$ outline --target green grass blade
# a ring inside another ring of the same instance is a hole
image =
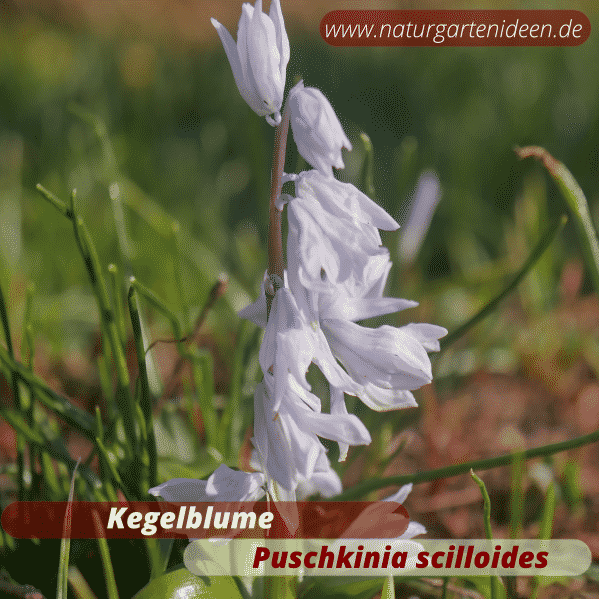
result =
[[[447,478],[467,473],[471,469],[486,470],[509,465],[513,462],[513,453],[447,466],[432,470],[418,472],[411,474],[387,477],[386,478],[374,477],[357,484],[338,495],[334,496],[330,500],[339,501],[357,500],[376,490],[392,486],[400,486],[410,483],[417,484],[443,478]],[[599,441],[599,429],[591,433],[563,441],[521,451],[522,460],[526,460],[550,455],[584,446]]]
[[[394,580],[393,576],[389,576],[384,581],[381,593],[381,599],[395,599],[395,589]]]
[[[556,497],[554,484],[552,482],[548,487],[541,520],[541,524],[538,538],[541,540],[547,540],[551,539],[556,505]]]
[[[93,511],[92,514],[94,525],[96,531],[98,544],[102,563],[105,581],[108,599],[119,599],[119,596],[113,569],[108,545],[107,540],[104,536],[104,532],[100,517],[97,512]]]
[[[441,342],[441,350],[445,349],[456,341],[487,316],[496,309],[500,302],[504,299],[511,293],[534,266],[557,235],[563,228],[567,221],[567,217],[563,214],[548,230],[543,236],[526,261],[511,281],[502,292],[493,299],[475,315],[465,323],[447,335]]]
[[[72,513],[72,505],[74,497],[74,490],[77,471],[79,464],[78,459],[73,472],[63,527],[63,533],[61,543],[59,563],[57,589],[57,599],[67,599],[68,593],[68,574],[69,568],[70,546],[71,521]]]
[[[76,566],[69,566],[68,580],[74,593],[78,599],[97,599],[96,596],[91,589],[89,585],[79,570]]]
[[[470,470],[470,474],[472,478],[476,483],[481,491],[483,498],[483,513],[485,533],[488,540],[493,540],[493,536],[491,524],[491,502],[484,482],[477,476],[473,470]],[[501,595],[501,580],[496,576],[490,576],[490,599],[498,599]]]
[[[590,214],[588,203],[582,190],[570,172],[563,163],[557,160],[542,147],[534,146],[529,146],[524,148],[516,148],[516,152],[519,158],[533,157],[541,161],[556,183],[573,215],[580,239],[585,260],[588,269],[596,291],[599,293],[599,244],[596,232]]]
[[[157,484],[157,450],[153,427],[151,399],[150,388],[146,364],[146,354],[144,346],[138,304],[135,292],[135,288],[132,284],[128,293],[128,300],[129,312],[132,325],[137,357],[139,376],[139,407],[142,413],[141,416],[144,420],[143,425],[145,432],[144,453],[147,453],[148,465],[147,480],[141,484],[146,487],[145,491]]]
[[[522,533],[523,528],[524,508],[524,495],[522,481],[524,473],[524,462],[520,452],[515,452],[513,461],[511,465],[511,473],[510,518],[510,538],[514,539],[519,538]]]
[[[37,400],[66,422],[66,423],[91,440],[95,437],[94,431],[95,425],[93,416],[73,404],[65,397],[50,389],[46,383],[40,378],[23,365],[10,356],[7,351],[0,347],[0,360],[5,366],[28,386],[35,391]]]
[[[244,366],[244,355],[248,342],[252,335],[252,327],[249,321],[242,320],[238,329],[233,359],[229,398],[218,426],[218,445],[223,448],[225,457],[235,458],[239,450],[242,419],[241,408],[243,379],[245,371]]]

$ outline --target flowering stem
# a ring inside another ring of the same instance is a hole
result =
[[[282,281],[284,277],[284,262],[281,225],[282,217],[282,212],[277,208],[276,204],[280,196],[282,184],[282,178],[286,153],[286,148],[289,125],[289,110],[286,105],[281,122],[276,128],[274,146],[274,152],[270,192],[268,240],[268,276],[276,275]],[[267,308],[269,313],[274,295],[267,290]]]

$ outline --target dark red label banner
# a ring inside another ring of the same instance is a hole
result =
[[[330,45],[343,47],[408,46],[575,46],[582,44],[590,36],[591,24],[585,14],[576,10],[336,10],[328,13],[322,18],[320,25],[321,36]]]
[[[127,503],[105,502],[77,502],[70,505],[66,502],[13,502],[2,512],[1,522],[3,530],[15,538],[34,538],[43,539],[68,537],[73,538],[211,538],[215,537],[272,538],[396,538],[405,531],[409,522],[408,512],[397,502],[270,502],[240,503],[234,502],[190,503],[136,502]],[[70,510],[70,529],[64,534],[66,511]]]

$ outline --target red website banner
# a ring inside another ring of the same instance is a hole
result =
[[[326,14],[320,22],[320,34],[329,45],[346,47],[401,46],[575,46],[582,44],[589,37],[591,30],[590,21],[582,12],[575,10],[352,10],[336,10]]]
[[[68,537],[73,538],[171,538],[186,537],[195,539],[221,537],[262,538],[396,538],[405,531],[410,518],[404,507],[398,503],[381,501],[377,502],[260,502],[252,503],[225,502],[199,503],[133,502],[129,503],[107,502],[80,502],[69,504],[65,502],[13,502],[2,512],[1,523],[3,530],[15,538],[34,538],[43,539]],[[64,532],[66,515],[70,515],[70,527]]]

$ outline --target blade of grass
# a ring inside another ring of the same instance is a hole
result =
[[[71,403],[68,399],[49,388],[45,382],[26,367],[12,358],[7,351],[0,347],[0,361],[18,378],[36,393],[36,399],[72,427],[89,439],[93,440],[94,436],[94,418],[90,414]]]
[[[135,435],[133,398],[129,390],[129,376],[123,349],[120,342],[115,316],[109,300],[108,292],[97,252],[85,223],[75,212],[75,203],[76,193],[74,189],[68,206],[53,194],[38,183],[36,188],[42,196],[58,209],[62,214],[71,220],[77,245],[82,256],[96,299],[101,317],[101,323],[102,329],[109,343],[116,369],[117,377],[117,403],[123,415],[126,433],[128,438],[128,448],[130,452],[135,453]]]
[[[547,540],[551,539],[555,514],[556,500],[555,488],[552,481],[547,490],[540,526],[539,534],[538,536],[539,540]],[[552,583],[555,578],[551,577],[535,576],[532,583],[533,587],[533,591],[531,595],[531,599],[536,599],[541,588]]]
[[[79,570],[76,566],[69,566],[68,580],[77,598],[78,599],[97,599],[96,596],[91,589],[89,585]]]
[[[148,470],[140,488],[149,489],[157,484],[157,450],[153,426],[150,390],[146,365],[146,354],[144,346],[136,292],[136,288],[132,283],[128,292],[128,304],[130,317],[132,325],[137,357],[139,377],[139,406],[142,412],[141,417],[146,437],[142,451],[146,454]]]
[[[115,264],[108,264],[108,271],[110,276],[114,302],[115,314],[115,318],[120,339],[123,347],[127,340],[127,332],[124,314],[121,281],[119,269]]]
[[[541,161],[556,183],[573,215],[580,239],[585,260],[588,269],[596,291],[599,293],[599,244],[585,195],[571,173],[564,164],[557,160],[544,148],[536,146],[530,146],[522,148],[515,148],[516,153],[520,159],[533,157]]]
[[[519,538],[522,533],[523,528],[524,506],[524,497],[522,481],[524,473],[524,462],[519,452],[515,452],[513,461],[511,465],[511,474],[510,478],[511,482],[510,511],[510,538],[514,539]]]
[[[245,370],[244,365],[244,356],[248,341],[251,337],[252,329],[250,322],[242,319],[238,329],[232,363],[232,370],[229,397],[218,426],[218,445],[224,449],[223,454],[228,458],[236,457],[240,447],[241,424],[242,420],[241,413],[242,387]]]
[[[509,465],[513,462],[513,453],[447,466],[432,470],[417,472],[412,474],[380,478],[374,478],[361,482],[330,499],[338,501],[356,500],[375,490],[391,486],[400,486],[410,483],[416,484],[443,478],[447,478],[467,473],[471,469],[486,470]],[[525,450],[521,454],[523,460],[552,455],[599,441],[599,429],[591,433],[568,440]]]
[[[518,285],[533,267],[543,254],[557,235],[563,228],[567,221],[567,217],[563,214],[561,218],[554,222],[543,236],[526,261],[512,280],[501,293],[494,298],[476,314],[465,323],[447,335],[441,342],[441,350],[445,349],[456,341],[487,316],[494,311],[501,301],[507,297]]]
[[[71,517],[72,519],[72,505],[74,497],[75,480],[80,460],[78,460],[73,471],[63,527],[63,533],[61,543],[59,563],[57,589],[57,599],[67,599],[68,593],[68,575],[70,551]]]
[[[392,575],[390,575],[384,581],[381,593],[381,599],[395,599],[395,590],[394,579]]]
[[[92,511],[92,517],[96,533],[103,569],[108,599],[119,599],[119,596],[115,579],[107,540],[104,535],[104,532],[100,517],[96,511]]]
[[[23,502],[26,493],[24,477],[25,473],[25,454],[26,446],[24,440],[17,435],[17,456],[18,478],[18,499]],[[0,317],[1,321],[8,353],[9,357],[14,360],[14,353],[7,309],[1,284],[0,287]],[[20,393],[17,374],[11,368],[11,385],[14,405],[16,409],[24,412],[22,399]]]
[[[556,497],[554,484],[551,482],[547,490],[543,513],[541,520],[541,525],[538,538],[541,540],[547,540],[551,539],[556,505]]]
[[[483,514],[485,533],[488,540],[493,540],[493,537],[491,523],[491,504],[489,496],[483,481],[475,474],[474,470],[470,469],[470,475],[477,485],[478,485],[483,497]],[[500,596],[500,590],[501,584],[500,579],[496,576],[490,576],[490,599],[498,599]]]

